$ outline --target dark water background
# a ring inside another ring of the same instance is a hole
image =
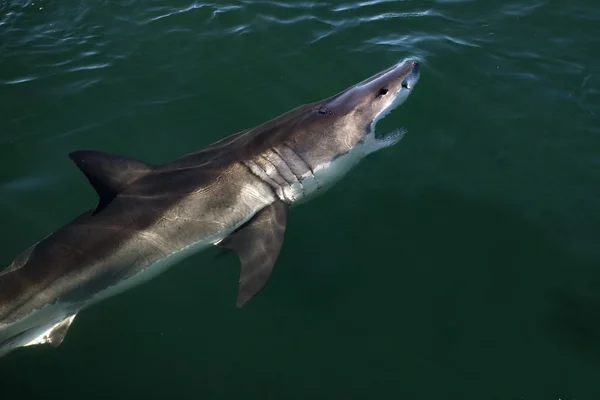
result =
[[[234,307],[239,266],[234,254],[217,260],[210,251],[193,257],[151,282],[79,314],[61,347],[24,348],[0,360],[0,399],[126,399],[137,398],[226,399],[368,398],[373,399],[600,399],[600,5],[596,0],[562,1],[521,0],[437,1],[221,1],[213,3],[174,1],[0,0],[0,265],[7,266],[18,253],[96,203],[94,192],[66,155],[74,149],[89,148],[122,154],[154,163],[165,162],[271,118],[301,104],[327,97],[409,56],[422,59],[421,81],[407,102],[378,125],[380,133],[404,126],[409,132],[397,146],[372,155],[326,195],[290,213],[285,245],[267,289],[240,311]]]

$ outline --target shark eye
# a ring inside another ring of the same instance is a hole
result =
[[[378,93],[378,96],[382,96],[387,94],[388,93],[388,89],[385,88],[381,88]]]

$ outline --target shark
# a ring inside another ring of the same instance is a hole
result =
[[[326,99],[300,106],[262,124],[231,135],[200,150],[160,165],[152,165],[130,157],[94,150],[77,150],[68,154],[98,195],[97,204],[18,255],[9,266],[0,272],[0,358],[20,347],[47,344],[55,347],[61,344],[78,313],[91,306],[150,280],[191,255],[213,246],[236,253],[241,264],[236,305],[242,307],[265,287],[278,257],[284,240],[288,210],[326,191],[369,154],[396,144],[404,136],[404,129],[398,129],[387,135],[375,135],[376,124],[409,97],[420,77],[420,63],[413,59],[406,59]]]

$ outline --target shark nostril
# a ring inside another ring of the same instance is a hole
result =
[[[410,88],[408,86],[408,84],[407,80],[404,80],[401,85],[402,87],[402,88],[406,89]]]

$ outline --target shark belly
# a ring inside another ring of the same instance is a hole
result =
[[[202,251],[220,241],[238,227],[234,226],[216,235],[198,241],[176,251],[168,254],[162,258],[158,259],[143,269],[111,286],[108,287],[92,295],[88,300],[84,302],[80,309],[83,309],[102,301],[115,296],[144,283],[166,272],[169,268],[194,254]]]

